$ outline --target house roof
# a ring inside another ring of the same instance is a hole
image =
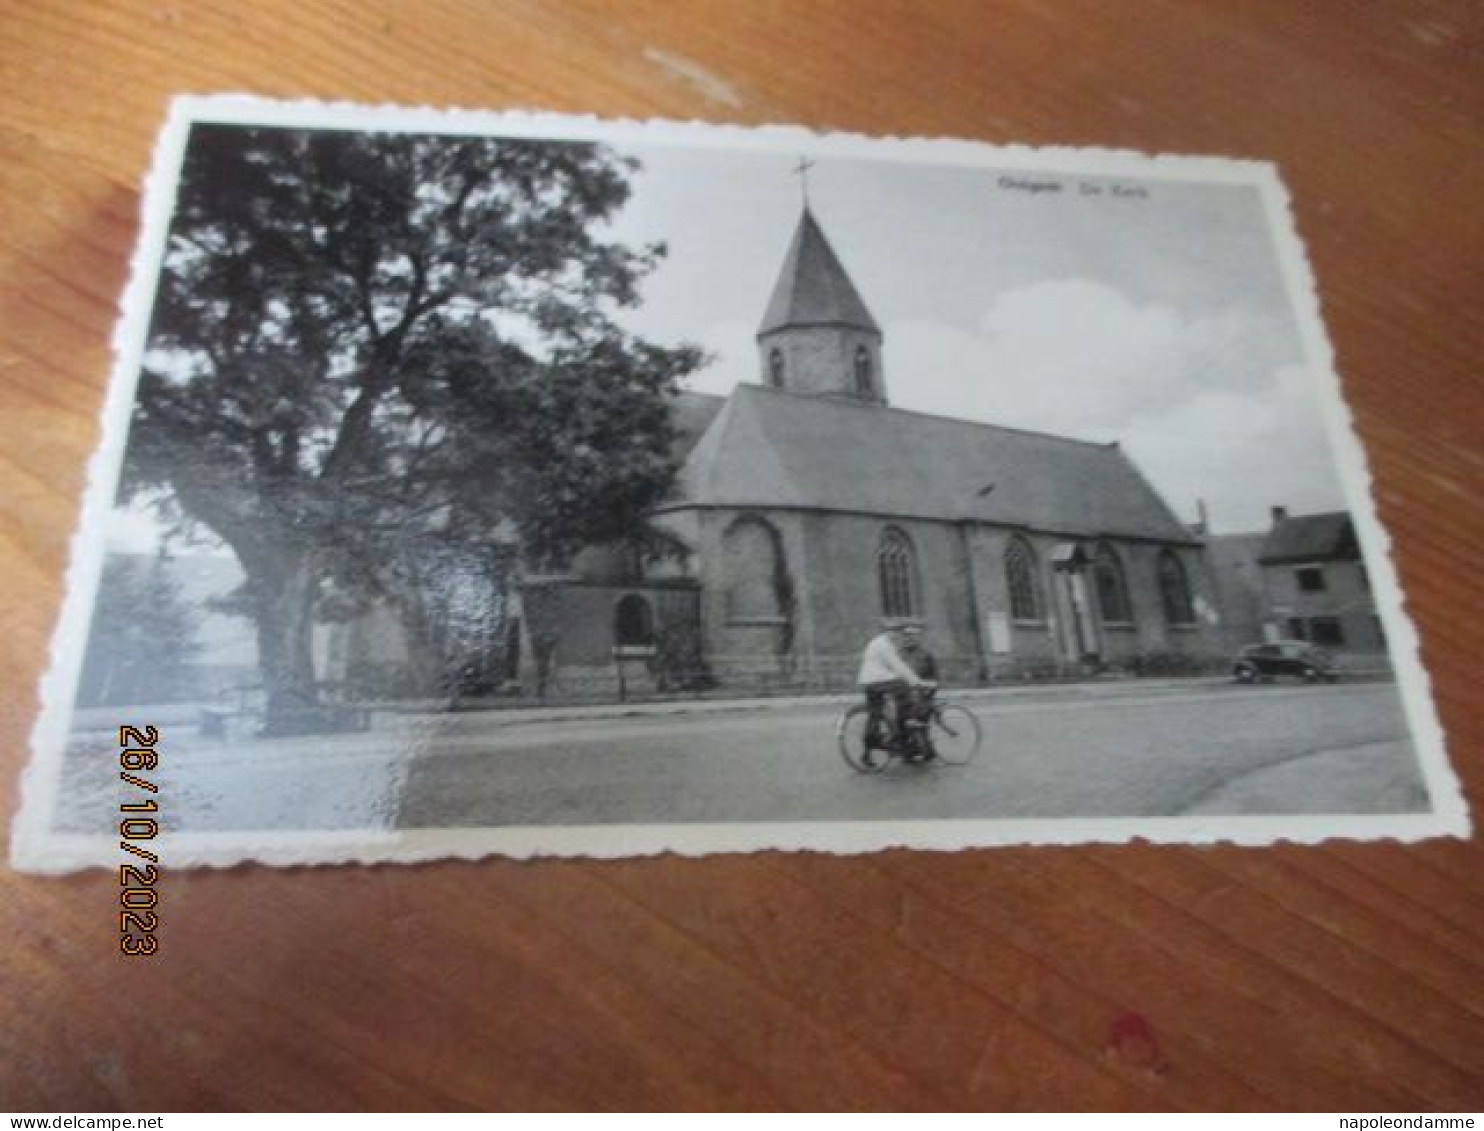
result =
[[[796,394],[754,385],[739,385],[683,465],[675,500],[666,507],[803,508],[955,521],[973,520],[1080,536],[1119,535],[1185,543],[1196,541],[1116,444],[1098,444],[838,399]]]
[[[806,205],[790,246],[758,332],[759,336],[790,326],[815,325],[845,325],[880,333],[879,328],[812,214]]]
[[[1265,537],[1258,559],[1265,564],[1292,561],[1358,558],[1359,551],[1351,519],[1345,511],[1283,518]]]

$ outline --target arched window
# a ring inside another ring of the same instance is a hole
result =
[[[870,353],[865,345],[861,345],[856,348],[854,359],[854,376],[856,388],[858,395],[869,398],[874,395],[871,360]]]
[[[878,576],[880,585],[882,613],[887,617],[913,617],[917,613],[915,557],[910,541],[902,531],[894,527],[888,527],[883,534],[878,551]]]
[[[1124,570],[1118,557],[1110,546],[1103,544],[1098,547],[1094,557],[1093,567],[1099,606],[1104,623],[1131,623],[1133,618]]]
[[[647,647],[654,645],[654,624],[652,610],[649,601],[644,597],[634,593],[621,598],[615,609],[615,644],[620,647]]]
[[[785,364],[782,350],[776,347],[770,351],[768,361],[768,375],[771,388],[782,388],[784,383],[784,374]]]
[[[1187,576],[1184,567],[1174,552],[1166,548],[1159,556],[1157,568],[1158,585],[1165,617],[1170,624],[1189,624],[1194,622],[1195,618]]]
[[[718,563],[728,621],[744,623],[781,620],[787,616],[785,589],[788,583],[783,568],[781,540],[776,529],[760,517],[745,514],[730,525],[722,537],[722,551]]]
[[[1012,620],[1021,621],[1038,621],[1042,619],[1042,602],[1037,563],[1033,550],[1023,538],[1015,537],[1007,545],[1004,556],[1004,566]]]

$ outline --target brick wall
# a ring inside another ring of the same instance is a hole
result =
[[[763,384],[771,386],[770,354],[777,348],[784,358],[783,388],[793,392],[816,394],[856,394],[854,365],[857,348],[865,347],[871,360],[871,381],[874,399],[884,402],[886,398],[882,372],[880,336],[868,331],[844,327],[819,326],[815,327],[792,327],[759,340]]]
[[[1060,674],[1079,658],[1066,642],[1071,619],[1064,578],[1051,569],[1052,550],[1065,539],[1043,534],[1023,535],[1036,557],[1043,615],[1034,620],[1012,621],[1004,559],[1013,531],[981,526],[848,515],[718,510],[674,517],[695,542],[702,586],[701,617],[708,658],[720,678],[777,676],[847,683],[863,647],[878,630],[883,613],[876,557],[884,531],[893,526],[907,536],[914,550],[916,610],[932,652],[953,668],[960,683],[1032,673]],[[1224,655],[1212,578],[1201,547],[1173,547],[1185,570],[1197,616],[1192,625],[1166,625],[1157,572],[1161,546],[1113,541],[1124,568],[1134,624],[1122,627],[1101,624],[1090,570],[1085,576],[1090,635],[1107,663],[1136,667],[1151,656],[1214,659]],[[736,617],[728,606],[727,591],[739,572],[759,568],[738,559],[739,542],[728,542],[727,531],[753,513],[774,529],[794,589],[789,656],[779,657],[780,626],[754,617]],[[1007,624],[1009,652],[991,653],[989,620],[998,614]]]

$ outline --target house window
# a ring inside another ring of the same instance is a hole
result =
[[[1298,587],[1302,592],[1324,592],[1327,587],[1323,568],[1319,566],[1303,566],[1295,568],[1295,575]]]
[[[1187,577],[1183,565],[1173,551],[1167,549],[1161,552],[1158,561],[1158,582],[1164,614],[1168,624],[1187,625],[1193,623],[1195,618]]]
[[[1132,622],[1131,605],[1122,563],[1110,546],[1104,544],[1099,546],[1094,557],[1093,568],[1098,599],[1102,620],[1106,623],[1128,624]]]
[[[769,352],[768,367],[769,384],[774,388],[782,388],[784,383],[784,375],[785,363],[781,349],[775,347]]]
[[[899,529],[892,527],[884,531],[878,553],[878,574],[883,615],[887,617],[913,617],[916,613],[917,605],[915,591],[915,561],[912,546],[906,535]]]
[[[857,394],[868,399],[873,395],[873,389],[871,360],[869,352],[866,346],[862,345],[857,347],[854,357],[854,375]]]
[[[1289,618],[1288,625],[1291,638],[1326,647],[1343,647],[1346,642],[1342,624],[1339,618],[1330,616],[1322,616],[1307,618]]]
[[[1042,618],[1040,590],[1035,553],[1024,539],[1017,537],[1011,540],[1005,550],[1004,561],[1007,588],[1012,619],[1018,621],[1038,621]]]
[[[620,647],[648,647],[654,644],[654,627],[652,610],[648,599],[636,594],[624,596],[618,603],[615,612],[615,644]]]
[[[1341,647],[1346,643],[1341,622],[1336,617],[1314,617],[1309,619],[1309,640],[1316,645],[1331,647]]]

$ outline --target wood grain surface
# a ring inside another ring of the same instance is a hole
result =
[[[1205,849],[1143,846],[833,857],[796,853],[622,862],[451,863],[416,867],[244,868],[167,874],[160,960],[130,963],[116,955],[115,876],[34,879],[0,868],[0,1108],[55,1111],[301,1108],[1177,1108],[1476,1109],[1484,1105],[1484,852],[1478,840]],[[1323,305],[1457,766],[1475,808],[1484,792],[1484,706],[1475,684],[1484,654],[1484,314],[1484,7],[1469,3],[1234,2],[691,3],[9,2],[0,11],[0,445],[2,811],[12,813],[110,360],[109,339],[137,223],[138,190],[169,95],[236,90],[379,103],[539,108],[1049,144],[1084,144],[1272,159],[1282,164],[1320,283]],[[1136,1040],[1108,1040],[1116,1019],[1132,1011]]]

